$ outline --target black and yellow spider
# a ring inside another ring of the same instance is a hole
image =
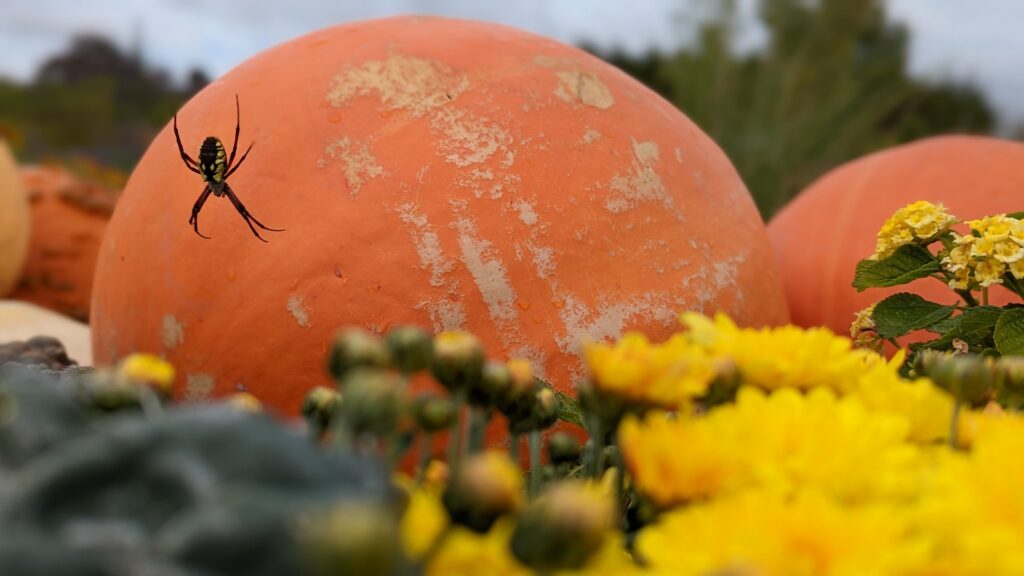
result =
[[[265,242],[252,223],[267,231],[284,231],[284,229],[273,229],[264,225],[251,215],[227,183],[227,178],[239,168],[252,148],[251,143],[236,165],[234,162],[240,130],[240,107],[238,98],[236,94],[236,125],[232,150],[225,164],[225,149],[220,139],[210,135],[205,139],[199,150],[197,162],[185,152],[178,130],[176,113],[173,126],[178,148],[182,159],[189,170],[201,175],[206,185],[193,206],[189,222],[200,237],[210,239],[198,230],[198,216],[204,204],[211,193],[218,197],[226,195],[258,239]]]

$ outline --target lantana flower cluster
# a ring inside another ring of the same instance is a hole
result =
[[[947,212],[943,204],[935,204],[925,201],[917,201],[897,210],[883,225],[878,233],[875,252],[871,259],[876,260],[882,259],[890,255],[899,247],[917,241],[928,241],[933,239],[956,222],[956,218]]]
[[[986,288],[994,284],[1002,284],[1004,275],[1009,271],[1015,279],[1024,278],[1024,222],[1015,218],[1004,215],[996,215],[966,222],[972,233],[961,235],[952,232],[952,246],[942,259],[942,265],[946,271],[953,275],[949,283],[951,288],[959,290],[969,290],[975,285]]]

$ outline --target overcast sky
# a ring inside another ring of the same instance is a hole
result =
[[[100,32],[128,48],[140,30],[144,57],[180,77],[189,69],[198,65],[216,78],[252,54],[281,42],[331,24],[404,13],[426,13],[500,22],[570,42],[587,41],[602,47],[618,47],[637,54],[650,47],[670,48],[686,41],[700,15],[697,6],[718,0],[517,0],[503,3],[484,0],[297,0],[292,2],[269,0],[0,0],[0,76],[26,80],[44,58],[64,49],[73,33]],[[912,31],[911,66],[915,75],[970,80],[982,86],[1008,126],[1024,120],[1024,35],[1020,32],[1024,16],[1024,0],[888,0],[890,16],[909,25]],[[742,34],[742,44],[754,47],[763,37],[751,19]],[[746,14],[751,14],[755,0],[740,0]]]

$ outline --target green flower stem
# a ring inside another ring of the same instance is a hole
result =
[[[626,507],[625,502],[625,472],[623,459],[621,449],[616,445],[615,455],[616,479],[615,501],[616,513],[615,517],[620,519],[624,517]]]
[[[422,484],[425,476],[426,469],[429,464],[431,456],[431,447],[433,438],[433,434],[421,431],[418,435],[418,453],[417,484]]]
[[[468,450],[470,454],[477,453],[483,449],[485,432],[488,423],[490,419],[490,408],[479,406],[471,406],[469,414],[469,427]]]
[[[590,435],[591,445],[588,464],[589,464],[588,476],[593,479],[599,480],[602,469],[602,462],[604,449],[603,434],[600,418],[593,415],[590,419],[589,431]]]
[[[969,290],[954,290],[965,302],[969,307],[974,307],[978,306],[978,302],[973,295]]]
[[[448,453],[448,461],[451,478],[456,478],[458,475],[460,459],[462,454],[462,448],[463,408],[465,403],[465,390],[459,390],[454,394],[455,417],[450,431]]]
[[[962,405],[962,401],[958,398],[955,398],[953,407],[949,430],[949,440],[951,448],[957,449],[959,445],[958,439],[959,417]]]
[[[139,402],[144,415],[148,420],[157,420],[162,417],[164,411],[160,400],[155,392],[148,386],[140,386],[139,391]]]
[[[988,297],[988,293],[989,291],[988,287],[984,287],[983,289],[982,287],[982,304],[987,306],[989,301]]]
[[[521,443],[521,434],[509,432],[510,438],[508,450],[510,459],[519,466],[520,458],[519,454]]]
[[[535,429],[528,432],[528,438],[530,465],[529,493],[532,497],[537,494],[541,485],[541,431]]]

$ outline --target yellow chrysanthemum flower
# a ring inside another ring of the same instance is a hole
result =
[[[953,574],[1024,574],[1024,501],[1019,494],[1024,481],[1024,461],[1019,457],[1024,451],[1024,419],[1019,414],[994,416],[988,415],[974,419],[973,443],[970,452],[946,453],[932,472],[929,491],[924,494],[916,508],[907,515],[912,516],[919,532],[930,534],[939,553],[934,564]]]
[[[479,534],[461,527],[454,527],[446,536],[440,548],[423,572],[428,576],[452,576],[486,574],[496,576],[529,576],[533,573],[517,561],[510,551],[509,540],[515,524],[510,519],[499,520],[486,534]]]
[[[746,488],[760,488],[790,494],[812,486],[842,500],[855,501],[879,497],[904,497],[918,488],[914,468],[919,458],[918,449],[908,440],[909,426],[907,419],[890,414],[870,412],[856,396],[840,398],[827,388],[818,388],[805,395],[788,388],[769,394],[747,386],[740,390],[735,404],[719,406],[702,417],[671,419],[653,413],[642,421],[632,418],[623,422],[619,432],[620,449],[637,488],[663,508]]]
[[[419,559],[428,551],[443,531],[447,528],[449,520],[441,500],[442,487],[428,485],[416,487],[411,481],[401,477],[396,483],[405,491],[408,497],[408,504],[401,520],[400,532],[403,549],[410,558]]]
[[[953,398],[925,377],[911,381],[905,380],[898,375],[897,371],[904,358],[902,351],[888,363],[876,365],[861,376],[856,387],[850,394],[856,397],[872,412],[900,417],[906,421],[909,427],[908,437],[912,441],[923,444],[938,442],[947,439],[954,402]],[[961,422],[967,417],[966,411],[961,414]]]
[[[726,316],[720,313],[711,321],[697,313],[685,313],[681,315],[681,322],[687,326],[696,341],[704,342],[712,356],[729,358],[733,360],[745,383],[769,390],[790,387],[806,390],[820,386],[825,386],[841,392],[848,391],[854,387],[860,374],[864,373],[872,364],[883,361],[879,355],[869,350],[854,348],[851,339],[836,335],[826,328],[803,329],[790,325],[776,328],[740,329]]]
[[[653,344],[643,335],[635,332],[624,335],[615,345],[602,344],[590,344],[585,347],[586,361],[596,389],[630,401],[670,409],[678,409],[687,405],[693,398],[704,394],[717,373],[713,359],[702,347],[693,345],[684,335],[676,335],[663,344]]]
[[[769,493],[756,491],[689,507],[667,514],[655,524],[641,530],[636,541],[637,554],[645,560],[653,572],[681,576],[719,574],[754,574],[765,576],[848,576],[868,574],[916,574],[915,569],[927,563],[927,549],[913,538],[907,517],[900,510],[885,505],[845,506],[813,490],[801,492],[792,499]]]

